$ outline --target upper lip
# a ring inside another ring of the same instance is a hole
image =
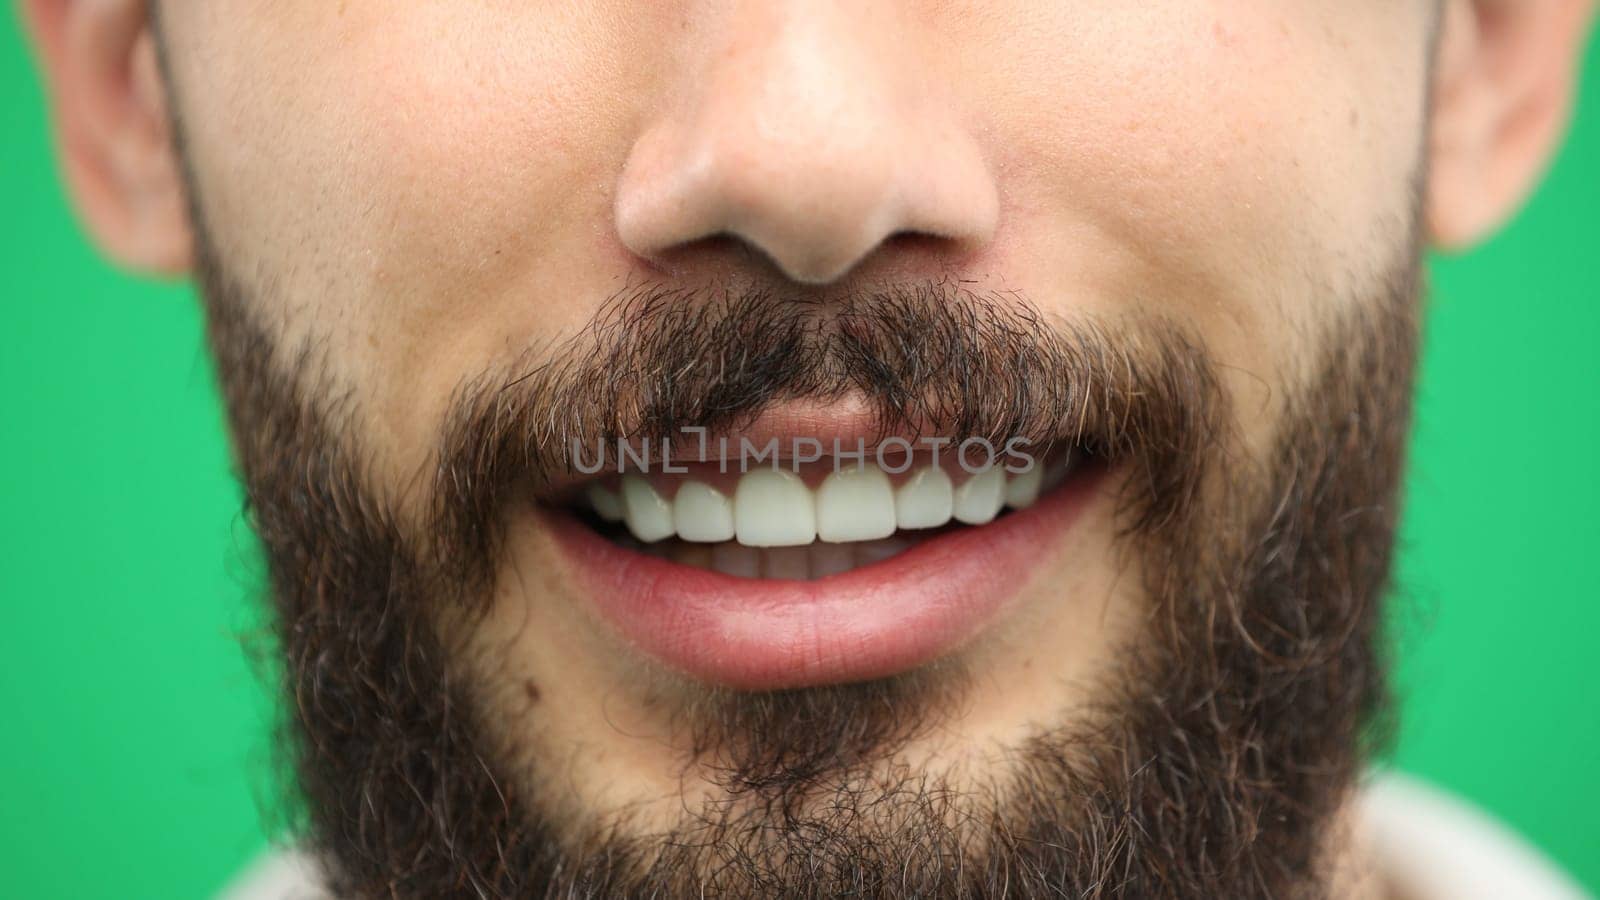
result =
[[[919,441],[945,439],[955,445],[966,437],[947,434],[932,424],[886,423],[874,408],[859,398],[845,398],[838,401],[792,401],[771,406],[752,419],[726,428],[709,429],[686,426],[670,437],[668,453],[663,457],[663,437],[658,435],[619,438],[634,452],[649,452],[653,472],[684,465],[739,461],[742,447],[749,446],[758,454],[775,445],[778,461],[793,462],[797,452],[820,452],[825,460],[837,450],[851,454],[863,447],[870,455],[879,446],[898,439],[915,448],[925,447]],[[581,471],[574,465],[548,479],[538,494],[545,501],[558,501],[574,496],[583,485],[619,472],[618,438],[606,441],[575,441],[563,450],[580,451],[591,466],[604,445],[604,464],[599,470]],[[761,456],[761,463],[768,464],[773,457]],[[889,450],[899,450],[896,443]]]

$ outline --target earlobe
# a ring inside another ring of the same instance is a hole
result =
[[[119,263],[141,271],[169,275],[185,273],[191,265],[192,241],[180,168],[168,117],[166,90],[160,71],[155,38],[145,0],[24,0],[24,10],[47,81],[61,168],[82,219],[104,252]]]
[[[1529,195],[1551,159],[1568,125],[1578,68],[1595,0],[1444,0],[1434,80],[1433,115],[1430,134],[1427,221],[1431,242],[1444,249],[1462,249],[1488,236],[1513,215]]]

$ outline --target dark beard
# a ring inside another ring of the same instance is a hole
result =
[[[768,297],[721,300],[646,292],[611,306],[601,325],[553,363],[465,388],[441,447],[428,522],[410,526],[371,491],[357,437],[341,427],[342,401],[315,393],[312,359],[290,372],[274,363],[272,337],[252,323],[249,303],[208,253],[204,270],[211,329],[254,523],[266,550],[290,722],[283,736],[302,806],[301,836],[339,895],[355,897],[700,896],[983,896],[1316,897],[1326,875],[1327,828],[1353,786],[1386,699],[1378,627],[1392,544],[1416,338],[1416,253],[1384,289],[1329,332],[1321,374],[1290,403],[1273,453],[1251,464],[1236,451],[1211,360],[1176,328],[1049,328],[1018,303],[931,287],[813,307]],[[851,686],[751,695],[712,695],[692,714],[702,761],[719,762],[728,801],[697,811],[670,834],[570,833],[510,776],[518,757],[480,725],[484,677],[439,632],[441,607],[471,619],[485,602],[505,507],[559,463],[555,431],[586,437],[667,433],[679,425],[732,422],[786,396],[833,397],[850,389],[881,403],[883,418],[956,423],[968,434],[1023,434],[1077,441],[1129,473],[1120,509],[1126,542],[1141,563],[1155,615],[1101,687],[1096,709],[1071,711],[1072,724],[1034,735],[990,785],[956,790],[925,774],[878,766],[938,713],[939,673]],[[656,384],[651,373],[678,372],[699,358],[744,363]],[[599,378],[623,362],[633,379]]]

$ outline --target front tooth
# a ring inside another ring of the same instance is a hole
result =
[[[1005,503],[1015,509],[1025,509],[1034,504],[1040,495],[1043,478],[1043,464],[1036,460],[1028,471],[1011,477],[1006,485]]]
[[[821,541],[840,543],[873,540],[888,537],[896,530],[896,518],[894,490],[887,476],[875,467],[862,466],[830,474],[818,489],[816,496],[816,532]]]
[[[646,479],[638,475],[627,475],[622,480],[621,493],[627,527],[641,542],[654,543],[674,535],[673,505],[663,498]]]
[[[966,524],[981,525],[992,521],[998,514],[1004,502],[1005,478],[1003,469],[998,466],[993,466],[971,477],[954,491],[953,504],[953,514],[956,519]]]
[[[941,527],[948,523],[953,513],[953,489],[950,478],[942,469],[930,466],[920,470],[898,488],[895,498],[897,528],[905,529],[924,529]]]
[[[681,484],[673,502],[673,517],[676,534],[684,541],[714,543],[732,540],[735,534],[733,502],[719,491],[701,482],[688,481]]]
[[[812,493],[797,475],[782,469],[757,469],[741,477],[734,499],[736,536],[740,544],[756,547],[777,547],[805,545],[813,542],[816,536],[816,518]]]
[[[592,508],[598,517],[605,522],[619,522],[624,520],[625,512],[620,496],[603,485],[597,482],[590,485],[587,490],[587,497]]]

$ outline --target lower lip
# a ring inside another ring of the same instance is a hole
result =
[[[743,690],[770,690],[869,680],[911,670],[959,649],[999,617],[1071,528],[1105,474],[1103,469],[1086,467],[1031,508],[1012,513],[986,526],[961,528],[925,540],[891,559],[817,581],[738,578],[635,552],[612,543],[567,512],[546,509],[541,512],[602,617],[632,645],[670,667],[702,681]]]

